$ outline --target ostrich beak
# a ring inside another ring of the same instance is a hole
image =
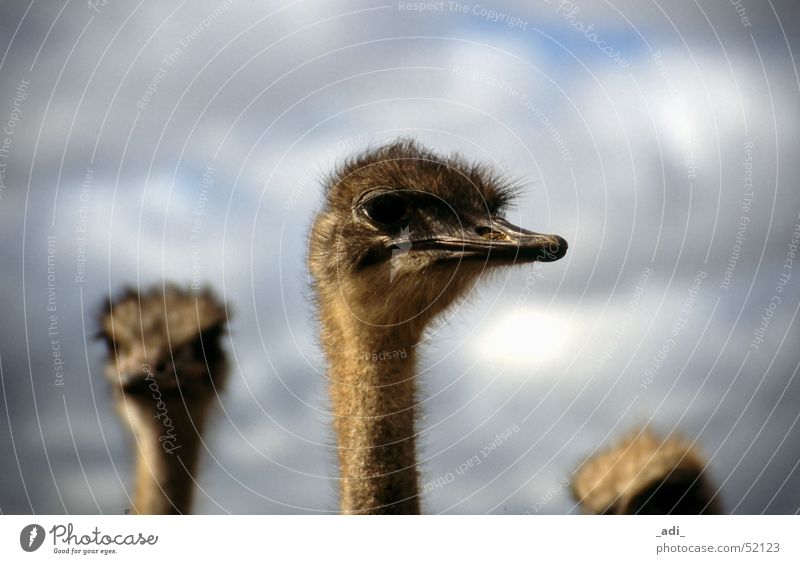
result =
[[[532,261],[551,262],[561,258],[567,253],[568,243],[560,236],[532,232],[516,226],[502,218],[494,217],[489,219],[463,225],[459,232],[454,233],[452,229],[442,228],[440,237],[433,233],[428,233],[426,237],[416,240],[412,237],[404,242],[396,241],[392,245],[411,251],[441,251],[447,253],[447,260],[480,259],[492,262],[528,262]]]

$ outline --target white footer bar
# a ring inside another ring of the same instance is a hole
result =
[[[675,562],[701,559],[705,562],[800,562],[800,516],[641,516],[631,517],[555,516],[434,516],[412,517],[265,516],[36,516],[0,516],[0,562],[156,562],[187,557],[209,559],[242,558],[274,562],[327,562],[370,563],[449,562],[466,563],[515,562],[602,557],[619,562]]]

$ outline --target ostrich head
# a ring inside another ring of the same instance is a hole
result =
[[[633,434],[618,445],[586,461],[575,474],[573,494],[587,514],[719,514],[721,510],[716,491],[708,476],[704,459],[689,443],[676,436],[663,439],[646,427],[639,432]]]
[[[483,166],[469,163],[458,157],[444,157],[420,147],[413,141],[403,140],[364,153],[348,161],[330,176],[325,205],[313,224],[310,240],[309,265],[323,300],[336,300],[360,321],[377,326],[424,323],[465,293],[480,274],[498,266],[533,261],[553,261],[563,257],[567,249],[567,241],[556,235],[543,235],[517,227],[505,220],[503,213],[512,193],[509,182],[496,172]]]
[[[226,310],[208,290],[194,294],[169,284],[163,288],[159,285],[141,294],[130,288],[101,317],[102,334],[112,352],[106,364],[106,376],[128,394],[147,389],[147,379],[151,377],[162,391],[179,390],[183,393],[203,393],[212,388],[210,378],[215,375],[218,380],[225,371],[220,369],[225,362],[220,342],[226,321]]]

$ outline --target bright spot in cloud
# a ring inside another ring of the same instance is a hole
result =
[[[515,367],[526,366],[534,367],[555,359],[567,353],[573,332],[571,323],[567,317],[551,313],[545,313],[530,309],[521,309],[502,314],[477,336],[477,353],[486,361]]]

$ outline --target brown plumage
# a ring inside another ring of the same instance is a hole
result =
[[[683,440],[676,437],[663,439],[646,428],[637,434],[630,436],[615,447],[588,460],[577,470],[573,484],[573,494],[585,513],[594,514],[717,514],[721,512],[715,489],[709,480],[705,462],[699,453]]]
[[[116,406],[123,422],[133,432],[136,448],[136,488],[132,511],[144,514],[189,513],[203,432],[210,406],[226,380],[227,366],[220,340],[226,325],[226,310],[209,291],[194,293],[169,285],[155,287],[140,295],[136,290],[128,290],[105,311],[101,319],[102,335],[110,348],[106,364],[106,375],[112,384]]]
[[[510,224],[501,216],[511,194],[510,183],[489,168],[469,163],[460,157],[443,157],[406,139],[364,153],[346,162],[329,178],[324,206],[315,221],[310,234],[309,265],[313,277],[324,349],[326,354],[340,469],[342,513],[419,513],[415,436],[416,393],[415,380],[416,346],[431,320],[466,294],[480,275],[492,267],[536,260],[551,261],[563,257],[567,244],[561,237],[528,232]]]

